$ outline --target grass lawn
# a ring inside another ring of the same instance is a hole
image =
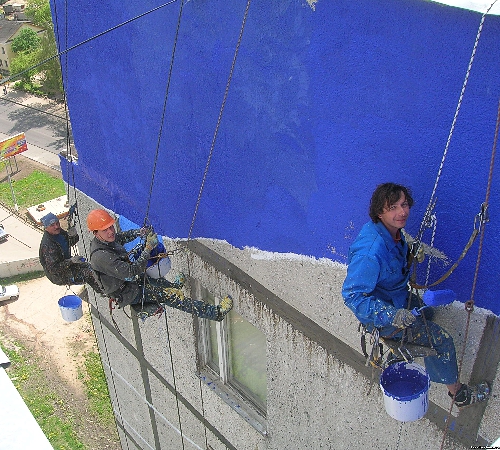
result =
[[[73,430],[73,423],[71,417],[64,408],[64,399],[60,398],[51,387],[35,355],[18,342],[14,342],[7,346],[2,343],[0,345],[5,353],[11,361],[11,365],[7,370],[8,375],[53,447],[57,450],[83,450],[87,448],[78,438]]]
[[[20,180],[15,180],[11,182],[14,193],[18,206],[22,208],[30,207],[64,195],[66,194],[63,179],[51,176],[41,171],[35,170],[28,176]],[[8,181],[0,183],[0,202],[13,208],[14,204],[11,187]]]

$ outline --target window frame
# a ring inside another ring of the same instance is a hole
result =
[[[212,387],[215,393],[263,435],[267,435],[266,407],[260,403],[249,389],[231,376],[231,364],[229,348],[230,330],[227,321],[217,322],[212,322],[216,328],[219,364],[217,371],[212,365],[213,357],[211,353],[210,323],[208,319],[197,318],[198,359],[199,358],[200,378]],[[206,301],[207,299],[203,292],[205,289],[212,297],[218,305],[222,299],[214,295],[197,280],[193,280],[195,294],[194,297]]]

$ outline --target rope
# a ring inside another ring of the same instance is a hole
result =
[[[218,133],[230,86],[239,50],[243,35],[243,33],[247,18],[251,0],[247,0],[247,4],[245,10],[241,28],[234,54],[233,59],[224,94],[216,125],[207,161],[202,180],[190,227],[188,234],[188,242],[191,238],[193,229],[200,203],[210,164],[212,157]]]
[[[52,60],[61,56],[106,34],[132,22],[141,18],[166,6],[170,5],[174,3],[179,0],[172,0],[170,1],[136,16],[110,28],[91,37],[83,41],[57,53],[28,68],[23,71],[16,74],[12,75],[8,78],[0,79],[0,86],[9,82],[17,78],[34,69],[43,65]]]
[[[469,240],[461,254],[455,263],[450,268],[447,272],[436,281],[430,284],[427,284],[427,279],[425,285],[419,285],[410,283],[413,288],[418,289],[427,289],[431,287],[435,286],[447,279],[456,268],[465,256],[477,237],[479,230],[475,228],[474,229],[469,239]]]
[[[181,2],[177,24],[174,40],[168,75],[165,93],[161,119],[156,148],[154,161],[149,192],[144,222],[144,227],[148,223],[148,219],[155,176],[159,152],[160,145],[164,123],[169,92],[176,50],[180,27],[184,3],[184,0],[181,0]]]
[[[133,21],[161,8],[172,3],[171,1],[133,18],[108,30],[67,49],[45,60],[29,69],[42,65],[58,56],[65,55],[71,50],[89,42],[94,39],[103,35]],[[166,323],[167,331],[173,378],[173,383],[176,396],[178,420],[179,420],[179,429],[182,441],[182,446],[184,450],[184,437],[182,431],[182,427],[180,415],[180,410],[177,392],[173,362],[170,345],[170,340],[168,337],[168,323]],[[69,119],[69,115],[66,102],[65,100],[66,135],[66,146],[68,154],[71,156],[71,145]],[[111,377],[111,382],[115,396],[119,417],[123,421],[120,404],[114,377]],[[111,363],[104,332],[101,325],[101,334],[103,338],[103,345],[109,367]],[[73,164],[69,164],[73,173],[71,178],[68,173],[68,182],[72,177],[75,198],[76,200],[76,190]],[[94,322],[92,320],[92,326],[96,336],[96,332]],[[84,252],[87,257],[87,249],[84,242]],[[55,8],[56,25],[58,25],[57,20],[57,11]],[[60,70],[63,77],[63,86],[64,84],[64,71]],[[96,307],[99,314],[100,314],[98,301]],[[69,198],[69,191],[70,183],[68,183],[68,200]],[[17,76],[21,75],[27,71],[14,75]],[[67,43],[67,27],[66,29],[66,45]],[[6,82],[14,77],[11,77],[3,82]],[[67,59],[65,67],[67,72]],[[111,317],[116,326],[113,316]],[[80,232],[82,231],[80,221]],[[67,16],[67,6],[65,12]],[[181,9],[182,12],[182,4]],[[127,446],[128,449],[128,441]]]
[[[197,199],[192,219],[187,238],[188,245],[192,238],[192,234],[205,184],[214,150],[220,126],[232,79],[243,35],[244,30],[248,16],[251,0],[247,0],[247,2],[243,17],[242,22],[229,73],[223,97],[210,148]],[[202,382],[201,377],[198,377],[202,415],[204,422],[205,444],[209,449],[207,432],[205,420],[205,411],[203,393]],[[189,257],[187,257],[188,276],[191,274],[191,265]],[[194,310],[192,314],[194,315]],[[193,324],[195,323],[193,319]]]
[[[143,224],[144,228],[149,223],[149,214],[154,183],[163,128],[164,124],[173,69],[178,39],[184,4],[184,0],[181,0],[177,22],[173,46],[170,61],[169,69],[165,91],[163,106],[154,160],[146,210]],[[169,334],[169,328],[167,314],[165,310],[165,321],[166,335],[170,360],[176,404],[177,414],[179,425],[179,431],[181,438],[182,449],[184,449],[184,443],[185,437],[183,432],[178,393],[177,389],[175,371]],[[148,277],[144,274],[142,301],[142,308],[144,303],[146,282]],[[160,8],[156,8],[150,11],[151,12]],[[161,6],[164,6],[173,2],[170,2]]]
[[[485,226],[481,227],[480,240],[479,244],[475,270],[471,292],[470,300],[465,303],[465,309],[467,312],[467,318],[462,349],[459,362],[458,375],[458,379],[460,378],[467,342],[469,332],[471,315],[474,309],[474,298],[479,269],[482,254]],[[494,164],[496,153],[496,149],[500,124],[500,102],[499,100],[494,138],[490,163],[484,206],[485,211],[487,209],[490,195]],[[449,409],[442,441],[441,446],[441,450],[443,449],[444,443],[448,429],[449,424],[449,420],[455,399],[455,395],[454,395]]]
[[[434,242],[436,233],[437,225],[437,218],[435,214],[432,214],[430,218],[432,221],[432,231],[431,239],[428,245],[432,248],[434,246]],[[431,268],[431,261],[432,259],[430,255],[429,257],[426,272],[425,285],[427,285],[429,281],[430,272]]]
[[[429,221],[432,210],[435,203],[435,196],[442,171],[448,151],[459,113],[472,66],[481,34],[485,18],[491,9],[498,0],[494,0],[487,10],[482,16],[476,36],[472,52],[467,69],[458,102],[452,122],[447,140],[443,154],[429,202],[422,221],[416,240],[420,242],[422,237],[424,228]]]

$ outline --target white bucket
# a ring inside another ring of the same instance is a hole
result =
[[[69,295],[63,297],[59,299],[58,303],[61,311],[62,316],[65,321],[72,322],[77,320],[81,318],[83,314],[82,307],[82,302],[81,298],[75,295]]]
[[[169,257],[165,257],[160,259],[154,264],[150,266],[146,269],[146,273],[150,278],[158,279],[163,277],[170,271],[171,267],[171,262]]]
[[[426,414],[428,407],[428,393],[430,386],[430,379],[425,369],[421,366],[414,363],[398,362],[386,368],[380,378],[380,384],[384,397],[384,405],[387,413],[393,418],[402,422],[409,422],[417,420],[421,418]]]

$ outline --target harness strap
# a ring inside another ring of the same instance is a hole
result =
[[[118,302],[115,298],[109,297],[108,305],[109,307],[110,316],[113,324],[121,336],[121,331],[116,322],[113,315],[113,310],[116,308],[114,304],[117,304],[118,306]]]
[[[366,343],[366,328],[360,323],[358,327],[358,331],[362,332],[361,333],[360,341],[361,345],[361,349],[363,354],[366,359],[368,359],[369,356],[367,352]]]
[[[463,259],[474,242],[479,232],[479,229],[475,228],[472,233],[467,244],[466,245],[460,256],[450,269],[442,276],[436,281],[426,286],[422,285],[418,285],[410,281],[411,287],[415,289],[426,289],[434,286],[442,282],[449,277],[456,268],[462,259]]]

